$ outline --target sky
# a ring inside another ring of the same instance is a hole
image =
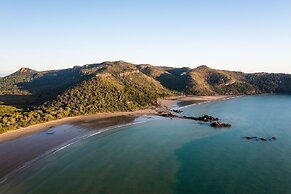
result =
[[[280,72],[291,73],[291,0],[285,0],[134,0],[106,0],[101,1],[95,0],[51,0],[47,1],[37,0],[0,0],[0,74],[9,74],[24,66],[37,70],[59,69],[72,67],[76,65],[81,65],[106,61],[122,60],[138,64],[147,63],[154,65],[172,66],[177,67],[188,66],[193,68],[203,64],[213,68],[250,72]]]

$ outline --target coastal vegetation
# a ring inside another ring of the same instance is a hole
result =
[[[0,78],[0,133],[10,130],[28,126],[35,124],[57,119],[74,116],[101,112],[130,111],[157,105],[157,99],[170,96],[179,95],[248,95],[266,93],[278,93],[291,94],[291,75],[287,74],[269,74],[265,73],[249,74],[238,72],[219,70],[212,69],[206,66],[202,66],[192,69],[185,67],[181,68],[163,67],[156,67],[148,64],[136,65],[122,61],[115,62],[106,62],[81,66],[76,66],[70,69],[46,71],[41,72],[26,68],[22,68],[18,71],[8,76]]]

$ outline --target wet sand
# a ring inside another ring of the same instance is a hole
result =
[[[1,158],[0,163],[0,180],[8,174],[27,163],[64,144],[76,138],[78,138],[90,133],[95,133],[105,128],[128,124],[135,122],[140,116],[149,115],[156,115],[156,112],[161,108],[175,108],[191,104],[216,100],[228,98],[230,96],[205,96],[201,97],[197,96],[183,96],[185,97],[168,98],[159,100],[160,107],[130,112],[103,113],[67,118],[62,119],[32,126],[5,133],[0,135],[0,154]]]

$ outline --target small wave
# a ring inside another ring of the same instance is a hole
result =
[[[189,107],[194,106],[195,106],[208,103],[213,101],[205,101],[203,102],[195,103],[188,105],[177,108],[177,110],[178,110]]]
[[[4,183],[5,181],[6,183],[7,178],[3,178],[2,180],[1,178],[0,185]]]
[[[71,145],[73,144],[71,143],[70,143],[66,145],[61,147],[61,148],[58,149],[53,152],[55,153],[64,149],[70,146]]]

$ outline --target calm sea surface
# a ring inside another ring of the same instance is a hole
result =
[[[42,159],[10,178],[0,186],[0,193],[33,193],[37,194],[56,193],[111,193],[163,193],[167,194],[174,193],[211,193],[216,194],[237,193],[280,194],[291,193],[291,96],[257,96],[243,97],[230,100],[213,102],[205,104],[189,106],[183,109],[186,116],[199,116],[206,114],[219,117],[222,121],[230,123],[234,126],[230,129],[216,129],[209,127],[209,124],[203,124],[195,121],[178,119],[159,119],[144,123],[124,127],[82,140]],[[276,141],[266,142],[243,139],[244,136],[277,137]]]

